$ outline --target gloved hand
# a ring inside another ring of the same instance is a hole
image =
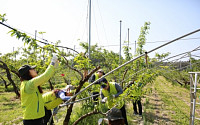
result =
[[[107,101],[107,97],[104,97],[101,102],[104,103]]]
[[[51,60],[51,65],[54,65],[52,66],[57,67],[59,62],[58,63],[58,58],[57,54],[53,53],[53,56]]]
[[[115,95],[113,93],[112,97],[115,98]]]

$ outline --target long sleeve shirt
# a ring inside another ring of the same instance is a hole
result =
[[[71,97],[70,96],[66,96],[64,91],[62,90],[60,90],[56,96],[59,98],[60,98],[64,101],[66,101],[70,99]]]

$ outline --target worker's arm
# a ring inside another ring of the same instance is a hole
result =
[[[42,74],[36,77],[31,79],[32,80],[27,81],[26,85],[25,86],[25,92],[30,93],[32,93],[37,87],[37,86],[41,85],[45,83],[53,76],[55,69],[53,65],[49,65],[45,72]]]
[[[99,82],[100,82],[102,86],[103,83],[107,84],[108,82],[106,78],[102,78]]]
[[[52,77],[55,71],[55,69],[53,65],[49,65],[45,72],[42,74],[30,80],[34,85],[36,87],[45,83]]]
[[[100,98],[103,99],[104,98],[104,94],[103,96],[102,89],[104,88],[101,88],[100,91]]]
[[[102,89],[101,87],[100,94],[101,102],[104,103],[107,101],[107,97],[104,96],[102,92],[103,87]]]
[[[117,91],[117,94],[114,95],[115,98],[119,96],[119,95],[123,93],[123,91],[121,87],[116,83],[115,82],[115,87]]]
[[[95,80],[95,75],[92,75],[91,81],[90,81],[92,84]]]
[[[63,92],[62,90],[58,92],[58,97],[62,99],[64,101],[66,101],[70,99],[71,97],[70,96],[66,96],[64,90]]]

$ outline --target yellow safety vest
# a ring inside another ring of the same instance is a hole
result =
[[[124,103],[125,102],[121,99],[120,98],[120,97],[113,98],[113,95],[118,93],[117,92],[117,91],[115,87],[115,82],[109,82],[110,92],[108,90],[102,89],[102,92],[105,97],[107,97],[107,102],[106,102],[108,106],[109,110],[110,109],[116,105],[116,108],[121,109],[123,107]]]
[[[42,98],[42,94],[39,91],[37,87],[38,86],[43,84],[47,82],[53,75],[55,68],[54,70],[54,66],[50,65],[49,66],[43,74],[39,76],[27,81],[23,81],[21,84],[20,90],[21,104],[23,111],[23,119],[26,120],[36,119],[44,117],[45,113],[44,107],[44,103]]]
[[[56,97],[56,96],[53,91],[49,92],[48,92],[42,95],[44,102],[45,107],[49,110],[56,108],[57,106],[63,102],[62,99]]]

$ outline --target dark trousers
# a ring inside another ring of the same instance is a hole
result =
[[[126,112],[125,105],[120,109],[122,113],[122,116],[124,119],[125,124],[128,125],[126,114]]]
[[[138,114],[137,107],[138,104],[139,111],[139,115],[142,115],[142,107],[141,100],[136,100],[138,101],[133,101],[133,104],[134,114]]]
[[[23,120],[23,124],[26,125],[46,125],[44,123],[44,119],[42,118],[38,118],[40,119],[27,120]]]
[[[93,100],[96,104],[98,102],[98,98],[99,96],[98,95],[93,97]],[[93,92],[92,95],[100,94],[99,93],[99,92]]]
[[[51,110],[47,110],[45,106],[45,113],[44,120],[44,124],[47,125],[47,124],[49,121],[52,115],[52,114]],[[49,125],[53,125],[54,123],[53,119],[52,117],[51,124]]]

